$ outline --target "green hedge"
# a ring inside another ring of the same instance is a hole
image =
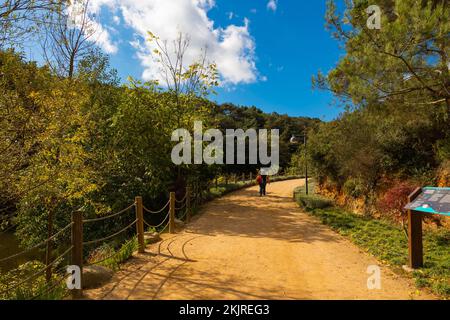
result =
[[[312,180],[309,184],[309,188],[310,194],[306,196],[306,186],[302,186],[298,187],[294,190],[294,199],[303,209],[308,210],[321,209],[329,207],[333,205],[333,201],[329,199],[314,193],[315,184]]]
[[[328,199],[317,195],[313,195],[297,194],[296,196],[296,200],[299,205],[304,209],[308,210],[321,209],[329,207],[333,205],[333,201],[332,201]]]

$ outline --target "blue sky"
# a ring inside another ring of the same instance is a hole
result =
[[[236,86],[235,91],[221,90],[217,98],[219,102],[230,101],[246,105],[255,105],[269,112],[274,111],[295,116],[306,116],[324,118],[329,120],[337,116],[340,111],[337,107],[331,105],[332,97],[329,93],[317,90],[312,90],[311,81],[312,75],[316,74],[318,70],[329,71],[337,62],[341,53],[336,42],[324,28],[325,1],[311,1],[279,0],[276,12],[266,10],[266,1],[247,1],[229,0],[220,2],[217,9],[211,11],[211,16],[217,16],[217,21],[221,21],[220,17],[223,13],[234,9],[245,14],[253,8],[257,10],[256,14],[247,15],[250,20],[250,32],[255,39],[258,71],[267,77],[267,81],[260,81],[254,84]]]
[[[151,79],[154,75],[154,66],[147,56],[151,48],[146,45],[144,39],[145,31],[151,29],[163,38],[170,38],[174,33],[174,25],[193,36],[194,48],[204,41],[212,48],[213,56],[225,80],[223,85],[218,90],[218,95],[212,98],[220,103],[231,102],[240,105],[256,106],[267,112],[286,113],[293,116],[307,116],[330,120],[334,118],[342,111],[332,104],[333,98],[329,93],[312,89],[310,78],[320,70],[326,72],[335,66],[342,52],[338,49],[338,44],[324,28],[324,18],[326,7],[326,0],[304,1],[286,0],[151,0],[93,0],[92,11],[96,14],[103,33],[98,42],[110,54],[112,66],[118,70],[121,77],[125,82],[129,75],[138,78]]]

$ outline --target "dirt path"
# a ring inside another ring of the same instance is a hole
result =
[[[273,183],[268,187],[269,195],[263,199],[258,196],[256,187],[239,191],[207,204],[200,215],[183,231],[175,235],[165,235],[162,242],[148,247],[148,254],[136,256],[119,271],[111,283],[102,288],[87,293],[89,298],[98,299],[413,299],[430,299],[434,297],[423,293],[418,295],[410,280],[394,275],[387,267],[381,267],[381,290],[371,290],[367,289],[367,266],[379,264],[374,258],[362,252],[354,245],[300,210],[292,200],[293,189],[304,182],[300,180]]]

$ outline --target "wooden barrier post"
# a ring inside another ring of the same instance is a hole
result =
[[[138,241],[138,252],[141,253],[145,253],[145,247],[144,230],[144,226],[143,205],[143,201],[141,196],[136,196],[135,199],[136,223],[136,229]]]
[[[245,184],[245,173],[242,173],[242,180]]]
[[[250,172],[250,183],[254,182],[253,181],[253,174],[254,173]]]
[[[80,282],[81,286],[80,289],[72,289],[72,299],[78,299],[82,298],[83,294],[82,288],[83,284],[83,216],[81,211],[77,211],[72,214],[72,231],[71,238],[73,249],[72,247],[71,260],[72,265],[79,267],[80,271]]]
[[[190,222],[191,214],[191,194],[190,187],[187,187],[186,190],[186,223],[188,223]]]
[[[423,267],[423,245],[422,222],[422,215],[419,213],[412,210],[408,210],[408,227],[409,249],[409,268],[415,269]],[[421,188],[417,188],[412,194],[408,196],[408,201],[412,202],[421,194],[422,190]]]
[[[175,232],[175,192],[171,192],[170,195],[170,204],[169,223],[169,232],[170,234],[174,234]]]

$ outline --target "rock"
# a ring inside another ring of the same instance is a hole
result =
[[[405,272],[409,273],[413,273],[415,270],[406,265],[403,265],[402,268]]]
[[[176,219],[173,221],[175,222],[175,226],[179,228],[183,227],[185,224],[182,220]]]
[[[145,232],[144,235],[144,241],[145,239],[146,243],[151,244],[159,242],[161,239],[159,233],[155,232]]]
[[[90,266],[83,267],[83,289],[93,289],[98,288],[102,286],[111,280],[113,276],[113,271],[103,266],[92,265]]]

